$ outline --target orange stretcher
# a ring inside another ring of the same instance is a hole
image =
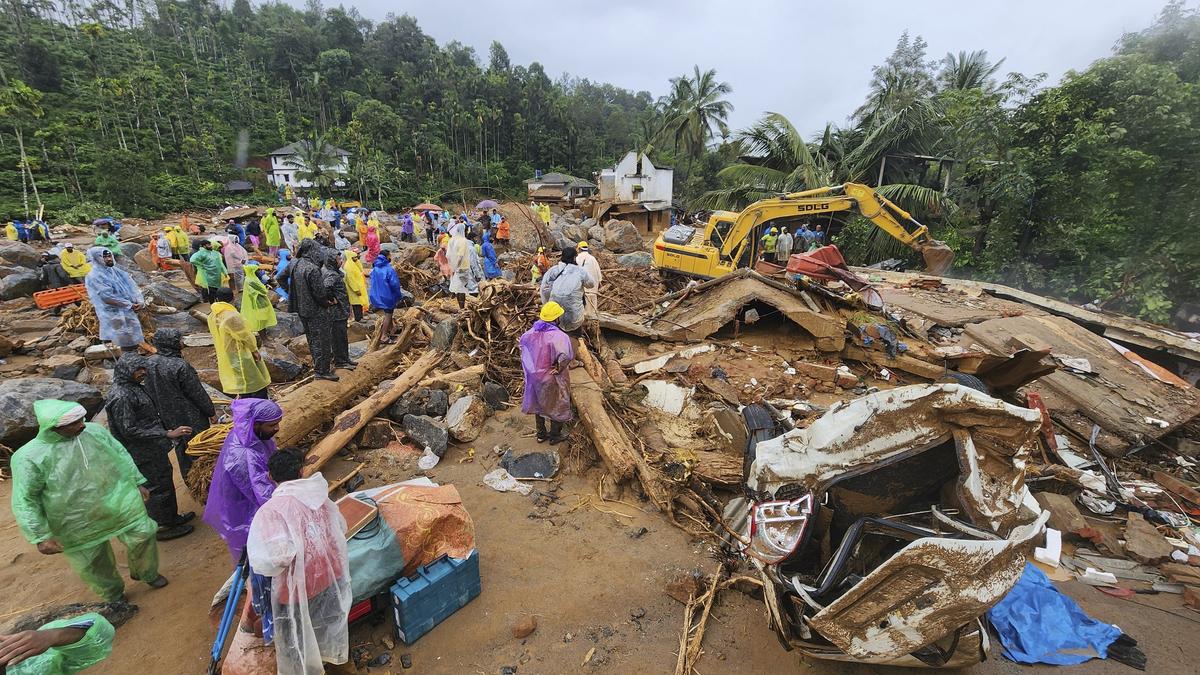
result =
[[[84,284],[77,284],[68,286],[36,292],[32,295],[37,306],[42,309],[48,309],[86,300],[88,296]]]

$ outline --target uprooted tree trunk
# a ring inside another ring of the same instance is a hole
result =
[[[369,353],[360,360],[356,369],[343,374],[337,382],[318,380],[296,388],[281,397],[277,402],[285,412],[276,441],[280,448],[298,445],[307,436],[350,406],[355,399],[366,393],[377,383],[387,377],[407,348],[420,317],[419,310],[409,309],[402,318],[406,323],[402,334],[396,343],[376,352]]]
[[[308,453],[309,462],[305,466],[304,475],[309,476],[316,472],[358,433],[372,418],[392,404],[424,377],[445,356],[445,352],[431,348],[411,365],[398,377],[382,384],[362,402],[339,415],[335,420],[331,432],[313,446]]]

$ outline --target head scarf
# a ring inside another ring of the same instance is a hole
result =
[[[126,271],[115,265],[109,268],[103,261],[103,255],[108,254],[112,255],[110,250],[102,246],[92,246],[87,251],[87,258],[92,264],[92,270],[88,273],[96,280],[106,285],[119,297],[133,302],[135,298],[140,302],[141,295],[133,279]]]
[[[229,435],[238,446],[258,451],[268,455],[273,454],[276,448],[274,439],[262,440],[254,433],[254,424],[262,422],[270,422],[280,420],[283,416],[283,411],[279,405],[272,401],[265,399],[242,398],[231,401],[231,409],[233,425]]]
[[[320,266],[324,257],[322,249],[319,243],[312,239],[306,239],[300,243],[298,250],[298,257],[309,261]]]
[[[73,403],[68,409],[59,416],[57,422],[55,422],[53,428],[60,428],[74,423],[85,418],[87,413],[85,408],[81,405],[77,403]],[[42,401],[35,402],[35,409],[38,403],[42,403]]]
[[[182,347],[182,334],[178,329],[168,328],[160,328],[155,333],[152,339],[152,344],[158,351],[158,353],[165,356],[176,357],[180,356]]]

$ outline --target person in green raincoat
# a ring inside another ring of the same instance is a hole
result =
[[[62,554],[85,583],[107,602],[124,600],[124,586],[109,539],[116,538],[126,547],[130,576],[157,589],[167,585],[167,579],[158,573],[157,524],[148,516],[144,503],[149,495],[144,479],[127,451],[102,425],[85,422],[86,409],[76,403],[45,398],[32,404],[39,427],[39,434],[12,455],[12,512],[22,535],[44,555]]]
[[[279,249],[282,243],[282,236],[280,222],[274,212],[274,208],[268,208],[264,217],[261,222],[261,226],[265,240],[265,243],[272,257],[277,257]]]
[[[34,630],[26,630],[7,635],[0,634],[0,666],[7,675],[72,675],[99,663],[106,659],[111,652],[115,630],[111,623],[100,614],[90,612],[74,617],[52,621]]]
[[[94,246],[98,246],[106,248],[112,252],[114,256],[118,256],[122,254],[120,247],[120,242],[113,232],[111,226],[106,226],[95,239]]]
[[[275,310],[271,303],[268,288],[258,275],[259,265],[253,261],[243,266],[245,281],[243,286],[240,311],[247,329],[255,333],[276,325],[277,321]]]

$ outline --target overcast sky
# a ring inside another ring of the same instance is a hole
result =
[[[389,13],[414,15],[422,29],[441,44],[454,40],[473,46],[485,63],[492,39],[502,42],[515,65],[539,61],[553,79],[565,73],[660,96],[666,92],[669,78],[691,71],[694,64],[716,69],[720,78],[733,86],[731,124],[735,130],[752,124],[765,111],[784,113],[805,133],[821,129],[828,120],[841,124],[866,96],[871,68],[886,59],[904,29],[927,40],[931,59],[939,59],[950,51],[985,49],[993,59],[1005,57],[1004,72],[1047,73],[1052,84],[1070,69],[1081,70],[1096,59],[1108,55],[1123,32],[1140,30],[1152,23],[1166,0],[861,0],[852,3],[804,0],[540,0],[354,0],[343,4],[356,6],[364,17],[380,21]]]

